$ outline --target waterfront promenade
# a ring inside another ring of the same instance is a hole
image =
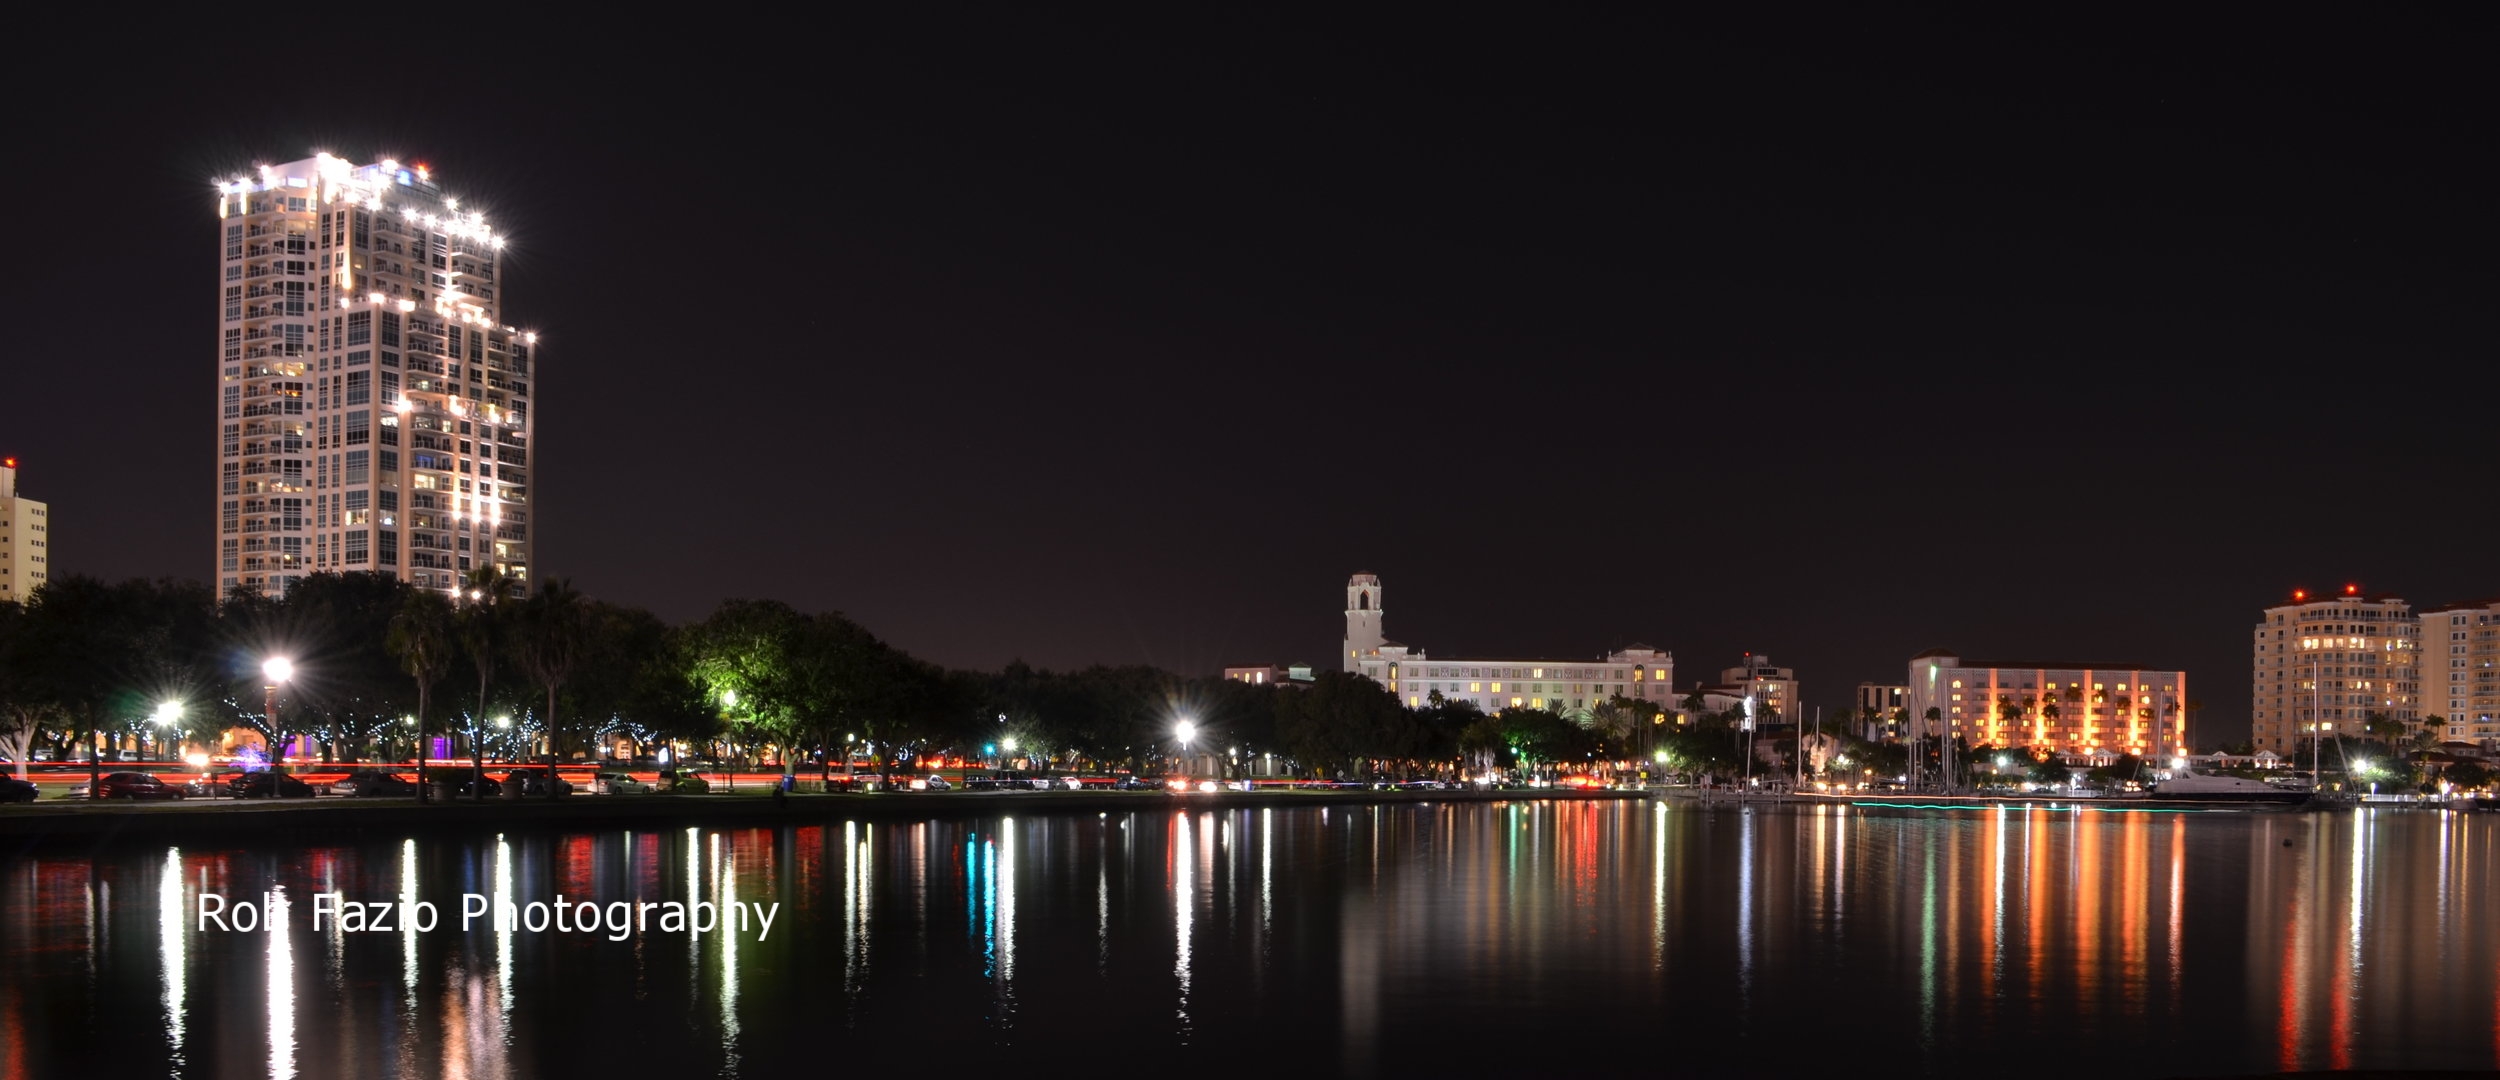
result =
[[[1258,808],[1536,801],[1611,801],[1646,797],[1640,790],[1537,789],[1474,791],[1273,791],[1190,793],[1101,791],[793,794],[777,799],[765,794],[568,796],[560,798],[462,800],[420,804],[411,799],[190,800],[160,803],[97,803],[66,801],[0,807],[0,856],[38,848],[95,848],[118,843],[308,841],[351,837],[368,830],[478,832],[532,829],[662,828],[692,826],[759,826],[850,819],[889,821],[944,820],[1013,813],[1208,812]]]

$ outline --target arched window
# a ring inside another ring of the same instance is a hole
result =
[[[1370,610],[1370,597],[1368,591],[1358,593],[1358,610]]]

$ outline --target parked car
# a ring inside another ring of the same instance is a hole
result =
[[[630,773],[618,770],[600,770],[594,777],[591,786],[593,794],[647,794],[654,790],[652,785],[633,777]]]
[[[1150,791],[1163,790],[1164,786],[1161,782],[1132,775],[1121,777],[1110,785],[1114,790],[1131,791]]]
[[[242,773],[229,783],[229,795],[234,798],[312,798],[317,792],[310,784],[287,774],[263,771]]]
[[[48,763],[54,761],[55,755],[51,749],[37,749],[32,752],[31,761],[38,763]]]
[[[413,797],[419,792],[416,783],[390,770],[367,769],[355,771],[328,785],[330,794],[351,797]]]
[[[518,782],[524,798],[544,798],[548,796],[550,782],[554,785],[556,795],[570,794],[575,788],[571,783],[559,777],[551,777],[549,769],[540,768],[519,768],[508,771],[500,780],[506,787]]]
[[[662,768],[659,773],[659,790],[675,794],[707,794],[710,788],[708,781],[690,771],[681,772],[673,768]]]
[[[173,800],[183,798],[183,788],[166,784],[149,774],[137,772],[115,772],[104,774],[91,791],[90,797],[102,799],[145,800]]]
[[[30,803],[36,801],[39,793],[37,787],[34,783],[12,777],[0,777],[0,803],[21,802]]]

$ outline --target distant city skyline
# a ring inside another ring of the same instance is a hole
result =
[[[1544,23],[1348,16],[1320,31],[1284,20],[1207,26],[1180,11],[1095,25],[1031,10],[949,21],[850,11],[807,47],[805,87],[762,90],[758,43],[700,27],[679,34],[670,78],[624,78],[612,50],[531,13],[498,25],[527,59],[485,49],[429,61],[424,92],[376,83],[242,101],[231,57],[268,48],[265,31],[207,18],[141,80],[97,80],[75,34],[24,60],[21,78],[79,93],[22,118],[10,205],[57,207],[70,169],[81,212],[26,212],[17,295],[29,311],[0,407],[0,451],[37,464],[61,574],[202,578],[220,507],[202,492],[204,285],[216,185],[324,150],[348,162],[423,161],[506,239],[495,284],[562,356],[531,432],[528,571],[685,622],[736,596],[843,612],[905,650],[949,666],[1325,662],[1339,582],[1365,568],[1400,584],[1400,637],[1464,656],[1591,655],[1646,642],[1711,672],[1750,651],[1798,671],[1804,709],[1834,710],[1929,647],[1998,656],[2125,657],[2197,678],[2201,741],[2249,737],[2248,627],[2291,589],[2360,585],[2429,607],[2500,593],[2490,555],[2488,341],[2490,145],[2448,103],[2478,96],[2477,21],[2425,13],[2366,48],[2337,28],[2181,11],[2154,37],[2131,27],[1850,11],[1753,27],[1636,8]],[[353,50],[369,39],[313,27],[289,52]]]

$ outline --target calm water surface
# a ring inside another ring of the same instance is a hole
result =
[[[0,1076],[789,1076],[900,1062],[934,1069],[1075,1066],[1163,1076],[1287,1069],[1296,1074],[1729,1074],[1821,1066],[1946,1074],[2167,1075],[2307,1069],[2500,1067],[2500,816],[2382,810],[2327,814],[1983,812],[1522,802],[1051,816],[944,822],[374,840],[345,846],[118,850],[105,857],[20,857],[0,862]],[[457,929],[462,892],[554,899],[780,902],[770,936],[647,932],[617,943],[595,935]],[[445,913],[433,933],[314,932],[309,895],[328,889],[377,900],[412,891]],[[241,899],[280,889],[295,901],[285,933],[199,932],[193,905],[203,890]]]

